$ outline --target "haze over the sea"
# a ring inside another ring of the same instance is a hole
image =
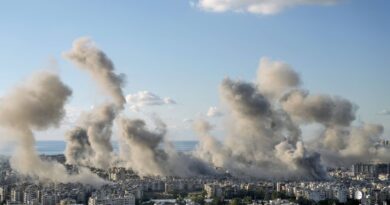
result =
[[[55,141],[51,140],[52,141],[46,140],[40,140],[36,142],[36,146],[35,146],[39,154],[50,155],[52,155],[63,154],[65,150],[66,145],[66,141],[54,140]],[[198,143],[198,141],[171,141],[177,151],[182,152],[189,152],[194,150]],[[8,146],[10,147],[0,149],[0,155],[10,155],[12,152],[12,146]],[[118,150],[118,142],[116,141],[112,141],[115,152],[119,151]]]

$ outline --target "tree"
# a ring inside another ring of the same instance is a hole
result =
[[[223,200],[222,199],[218,197],[214,197],[211,202],[210,204],[213,205],[223,205]]]
[[[301,205],[311,205],[315,204],[315,202],[304,198],[303,197],[299,197],[296,202]]]
[[[179,195],[176,199],[177,204],[181,205],[185,205],[186,203],[183,197],[179,194]]]
[[[252,202],[252,198],[250,196],[246,196],[246,198],[245,196],[242,202],[244,203],[242,204],[251,204]]]
[[[279,198],[279,193],[275,191],[273,191],[271,197],[272,200],[274,200],[278,198]]]
[[[191,200],[195,203],[202,205],[206,204],[205,203],[205,199],[203,195],[201,194],[195,194],[197,195],[192,195],[191,198]]]
[[[272,199],[272,194],[269,192],[265,192],[264,196],[264,200],[268,201]]]
[[[255,198],[259,200],[263,200],[265,196],[265,194],[264,190],[260,189],[257,189],[255,192]]]
[[[334,205],[338,204],[338,200],[334,199],[324,199],[326,200],[322,200],[317,203],[320,205]]]
[[[240,200],[237,198],[235,198],[231,200],[229,204],[230,205],[240,205]]]

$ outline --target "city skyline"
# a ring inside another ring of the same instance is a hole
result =
[[[92,205],[318,205],[326,204],[341,205],[386,205],[390,203],[390,98],[388,94],[390,70],[390,0],[154,0],[132,1],[56,1],[24,2],[17,0],[0,3],[0,73],[0,204],[47,205],[87,204]]]

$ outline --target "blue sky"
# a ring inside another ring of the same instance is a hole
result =
[[[265,15],[257,13],[227,11],[221,12],[211,12],[192,6],[190,1],[184,0],[105,1],[38,1],[40,2],[15,0],[0,2],[0,77],[0,94],[4,94],[7,90],[37,70],[51,66],[53,59],[57,60],[58,70],[65,83],[72,88],[74,93],[69,105],[76,108],[85,109],[101,101],[99,91],[86,74],[76,69],[68,62],[61,58],[61,53],[70,48],[73,40],[81,36],[89,36],[104,50],[113,61],[118,71],[127,74],[127,84],[124,92],[128,94],[144,90],[150,91],[162,97],[169,97],[177,101],[176,105],[155,106],[143,109],[140,114],[129,111],[129,115],[146,117],[144,113],[158,113],[171,127],[171,138],[176,139],[194,139],[189,126],[184,124],[183,119],[193,119],[204,115],[210,106],[220,106],[218,88],[222,79],[227,76],[251,81],[255,79],[259,60],[263,56],[289,63],[301,75],[305,87],[313,93],[327,93],[342,96],[356,103],[359,107],[358,116],[362,121],[369,122],[382,123],[386,130],[385,135],[390,136],[390,115],[378,115],[379,110],[390,109],[390,12],[390,0],[345,0],[331,6],[313,5],[288,8],[272,15]],[[62,131],[50,131],[39,136],[39,139],[62,139]],[[221,123],[219,119],[213,119],[214,123]]]

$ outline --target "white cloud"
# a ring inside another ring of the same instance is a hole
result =
[[[377,113],[380,115],[390,115],[390,110],[386,109],[383,110]]]
[[[130,94],[126,96],[126,100],[129,105],[130,105],[132,109],[138,110],[138,108],[146,106],[153,106],[169,104],[176,104],[176,102],[172,99],[168,97],[162,98],[159,96],[149,91],[140,91],[134,94]]]
[[[269,15],[279,13],[285,9],[297,6],[308,5],[332,5],[343,0],[199,0],[196,2],[192,2],[191,5],[207,11],[216,12],[225,12],[229,11],[238,12],[245,12],[264,15]]]
[[[209,117],[219,117],[223,115],[223,113],[218,109],[220,108],[214,107],[210,107],[208,110],[207,114],[205,114]]]

